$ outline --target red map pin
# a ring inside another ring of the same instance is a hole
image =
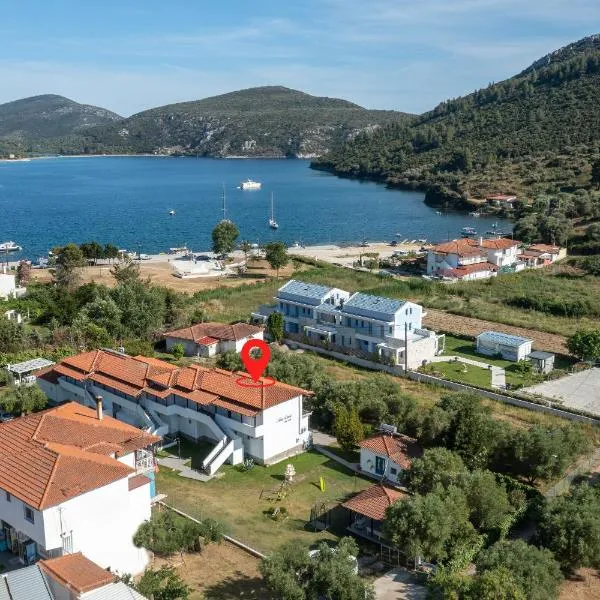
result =
[[[264,372],[270,359],[270,349],[267,343],[261,340],[255,339],[247,341],[242,348],[240,354],[243,363],[247,371],[255,382],[257,382]],[[255,357],[250,353],[256,349],[260,350],[260,357]]]

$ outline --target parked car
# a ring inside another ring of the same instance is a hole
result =
[[[14,418],[12,414],[8,412],[2,411],[0,411],[0,422],[4,422],[12,420]]]

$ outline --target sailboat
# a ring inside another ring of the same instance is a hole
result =
[[[272,229],[278,229],[279,226],[277,222],[274,217],[274,207],[273,192],[271,195],[271,216],[269,220],[269,227]]]
[[[225,186],[223,182],[222,187],[223,190],[222,195],[222,207],[223,217],[222,222],[231,222],[227,219],[226,212],[226,197]]]

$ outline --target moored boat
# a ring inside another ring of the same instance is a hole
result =
[[[17,244],[13,241],[6,241],[8,242],[0,243],[0,253],[17,252],[21,251],[23,247]]]
[[[254,181],[250,179],[248,179],[240,183],[240,189],[245,190],[257,190],[261,189],[262,185],[261,182]]]

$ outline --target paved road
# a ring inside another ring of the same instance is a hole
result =
[[[424,600],[427,596],[428,591],[426,587],[413,582],[411,574],[405,569],[401,568],[397,568],[390,571],[383,576],[374,581],[375,593],[377,600]]]

